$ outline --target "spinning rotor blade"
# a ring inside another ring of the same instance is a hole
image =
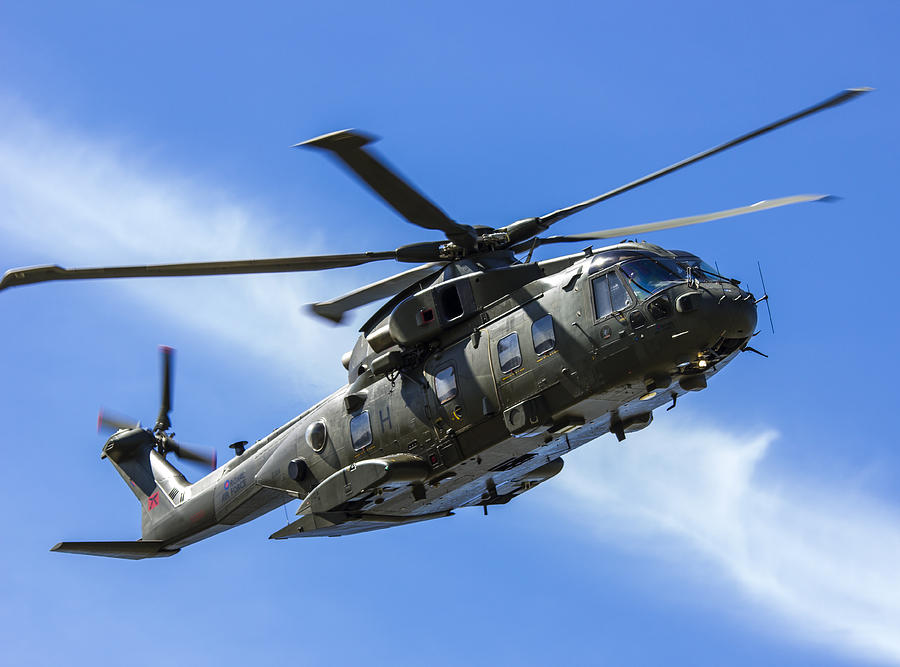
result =
[[[136,420],[131,419],[127,417],[119,416],[111,414],[101,409],[98,414],[97,427],[98,433],[102,430],[112,431],[125,430],[140,428],[140,423]]]
[[[83,268],[68,269],[54,265],[20,268],[8,270],[0,280],[0,291],[10,287],[49,281],[109,278],[160,277],[273,273],[310,271],[355,266],[376,261],[397,259],[396,251],[355,253],[351,254],[209,262],[137,266]]]
[[[158,433],[168,430],[171,426],[169,415],[171,411],[172,391],[172,366],[174,351],[171,347],[165,346],[160,346],[160,351],[162,355],[162,390],[160,411],[155,424],[154,431]]]
[[[153,430],[142,428],[140,424],[126,418],[112,416],[101,411],[98,416],[98,431],[102,428],[118,430],[133,430],[137,432],[124,435],[134,443],[135,436],[139,442],[158,448],[159,453],[165,456],[169,451],[180,458],[210,466],[215,469],[217,461],[216,450],[211,448],[199,448],[186,446],[173,440],[166,432],[171,426],[169,415],[172,408],[172,370],[174,351],[171,347],[159,346],[162,357],[162,387],[160,412]]]
[[[382,161],[364,149],[366,145],[373,142],[377,138],[352,130],[343,130],[318,137],[295,145],[295,147],[312,147],[328,151],[338,158],[364,182],[368,187],[410,223],[428,229],[442,231],[451,240],[466,248],[474,247],[477,235],[471,226],[460,224],[452,220],[438,207]]]
[[[188,460],[203,464],[215,469],[217,465],[217,459],[216,450],[212,448],[202,448],[190,447],[179,443],[167,437],[163,437],[161,442],[164,452],[171,452],[179,458],[183,460]]]
[[[365,286],[331,300],[310,304],[309,309],[316,314],[337,323],[341,322],[345,313],[356,308],[381,299],[393,296],[443,268],[443,263],[434,262],[422,265],[374,283]]]
[[[857,88],[846,90],[819,103],[793,114],[690,157],[598,196],[580,203],[553,212],[538,218],[538,225],[546,227],[589,207],[623,193],[694,163],[726,150],[788,124],[818,112],[841,104],[871,90],[871,88]]]
[[[797,203],[834,200],[833,196],[808,194],[791,196],[769,200],[764,200],[751,205],[715,212],[617,228],[582,234],[554,236],[543,238],[538,238],[519,244],[513,249],[517,252],[521,252],[537,246],[549,244],[587,241],[599,239],[622,238],[630,235],[656,231],[692,225],[761,211]]]

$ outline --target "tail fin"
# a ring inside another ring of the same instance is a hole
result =
[[[156,451],[156,441],[152,432],[138,427],[129,429],[121,429],[105,443],[101,457],[107,458],[129,487],[141,505],[141,525],[142,539],[135,542],[62,542],[52,547],[52,551],[133,559],[172,556],[179,550],[166,548],[167,539],[174,538],[171,528],[166,530],[166,519],[170,518],[176,507],[190,495],[190,485],[181,473]]]
[[[142,506],[142,539],[155,540],[166,537],[158,529],[165,518],[190,495],[190,485],[182,474],[157,451],[153,434],[141,428],[114,434],[104,447],[103,453],[126,482]]]
[[[150,456],[155,450],[155,441],[151,433],[141,428],[135,428],[127,431],[120,431],[110,437],[104,446],[101,458],[108,458],[112,465],[129,486],[142,505],[146,505],[148,498],[157,491]]]

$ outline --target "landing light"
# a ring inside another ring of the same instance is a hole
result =
[[[648,400],[653,398],[657,395],[657,391],[651,391],[641,396],[639,400],[643,401]]]

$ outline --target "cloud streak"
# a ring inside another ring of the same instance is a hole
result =
[[[218,187],[167,167],[160,167],[137,159],[129,142],[94,138],[42,120],[20,104],[0,100],[0,231],[6,243],[69,266],[137,264],[328,253],[315,237],[288,243],[276,233],[273,217],[241,202]],[[301,312],[301,305],[358,286],[362,275],[339,272],[202,278],[119,281],[109,283],[131,302],[136,300],[197,333],[236,350],[281,375],[295,377],[300,369],[305,371],[304,387],[321,393],[340,384],[343,373],[337,360],[353,341],[352,330],[335,337],[332,327]],[[308,359],[308,349],[319,350],[314,359]]]
[[[891,509],[854,495],[837,482],[823,489],[762,474],[760,466],[778,436],[775,432],[736,433],[688,418],[684,414],[629,437],[625,448],[598,442],[573,453],[560,483],[565,504],[585,508],[583,516],[589,530],[600,540],[670,558],[679,569],[696,570],[698,561],[715,567],[733,581],[742,593],[775,613],[796,636],[871,659],[900,663],[900,523]]]

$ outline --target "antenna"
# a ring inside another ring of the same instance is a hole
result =
[[[771,330],[774,335],[774,325],[769,300],[769,296],[765,284],[760,262],[758,260],[758,270],[764,295],[755,301],[757,304],[765,300],[770,323]]]

